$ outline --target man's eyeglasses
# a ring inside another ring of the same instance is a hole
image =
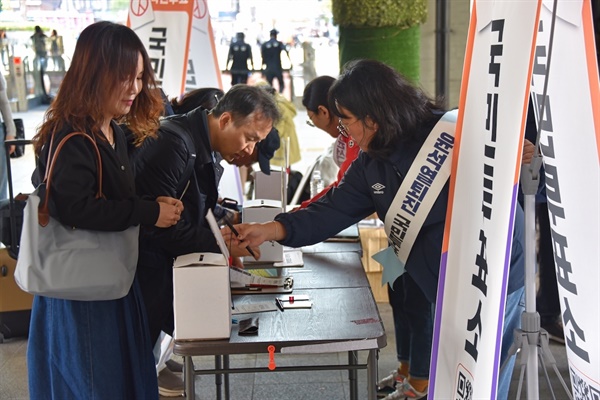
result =
[[[348,137],[350,136],[348,130],[349,126],[360,120],[358,119],[357,119],[349,124],[348,125],[344,125],[341,119],[342,118],[338,118],[338,122],[337,129],[340,134],[346,138],[350,138]]]
[[[311,121],[313,120],[308,119],[307,121],[306,119],[306,124],[311,127],[315,127],[315,124]]]

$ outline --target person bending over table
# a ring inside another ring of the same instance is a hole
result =
[[[335,81],[333,77],[324,75],[316,78],[309,82],[303,93],[302,103],[306,108],[309,119],[307,123],[312,126],[316,127],[329,134],[332,138],[336,139],[329,151],[334,164],[339,168],[336,179],[330,183],[320,192],[313,197],[301,203],[300,208],[304,208],[321,197],[332,188],[337,186],[351,164],[358,156],[360,149],[356,142],[350,136],[342,135],[338,128],[337,118],[329,108],[328,99],[328,92],[330,88]],[[322,161],[315,166],[320,169],[323,179],[325,179],[323,168],[327,166],[327,156],[320,156],[317,162]]]
[[[240,84],[230,89],[210,110],[199,106],[186,113],[167,117],[162,120],[156,138],[147,140],[132,153],[131,158],[134,169],[137,194],[151,197],[158,193],[167,193],[182,200],[185,207],[177,224],[167,230],[160,230],[149,227],[140,231],[140,243],[137,273],[147,314],[151,340],[154,344],[162,331],[172,336],[174,328],[172,267],[176,257],[193,252],[221,252],[205,218],[208,210],[214,210],[218,197],[218,187],[223,171],[220,161],[224,159],[232,164],[236,159],[252,154],[256,145],[267,137],[279,115],[273,96],[261,88]],[[167,369],[162,369],[159,378],[159,389],[162,395],[169,396],[180,395],[183,390],[182,381],[173,378]],[[233,257],[250,255],[245,248],[230,248]],[[191,171],[186,168],[191,154],[195,155]],[[253,249],[259,255],[259,249]]]
[[[240,235],[236,238],[226,227],[223,231],[226,241],[240,239],[240,245],[257,246],[268,240],[275,240],[286,246],[297,247],[318,243],[375,212],[383,222],[393,200],[422,145],[438,121],[444,114],[442,107],[404,77],[385,64],[370,60],[357,60],[346,65],[343,72],[330,89],[329,96],[332,111],[339,117],[338,124],[341,134],[352,137],[362,151],[347,171],[341,183],[307,208],[276,216],[275,221],[259,224],[242,224],[237,226]],[[406,262],[406,271],[422,291],[429,302],[435,303],[436,298],[445,221],[449,198],[449,182],[446,182],[425,219]],[[504,362],[513,337],[513,329],[520,327],[520,317],[524,309],[522,298],[524,293],[523,210],[518,206],[515,218],[500,364]],[[418,391],[406,378],[396,389],[395,398],[419,398],[425,396],[427,388]],[[514,355],[500,375],[498,398],[506,398],[514,365]]]

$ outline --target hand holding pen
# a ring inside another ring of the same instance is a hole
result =
[[[286,231],[284,225],[276,220],[263,223],[243,223],[236,226],[237,230],[233,231],[230,229],[223,231],[225,240],[231,240],[239,242],[241,246],[251,246],[253,249],[256,248],[266,241],[278,241],[284,239],[286,236]]]
[[[229,220],[225,219],[224,221],[227,226],[231,232],[232,234],[236,236],[236,238],[239,237],[239,233],[231,223]],[[259,259],[260,254],[257,256],[255,252],[250,246],[246,246],[245,248],[248,252],[255,260]]]

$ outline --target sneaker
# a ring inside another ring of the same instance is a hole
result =
[[[171,371],[177,373],[182,373],[183,371],[183,364],[176,361],[172,359],[166,361],[166,367]]]
[[[404,380],[401,384],[397,385],[397,389],[392,393],[385,397],[384,400],[393,400],[416,399],[421,399],[427,395],[427,389],[423,392],[416,391],[408,381],[408,379],[404,379]]]
[[[557,343],[565,344],[564,333],[563,327],[561,321],[554,321],[554,322],[547,324],[542,325],[541,328],[547,331],[549,339]]]
[[[399,374],[397,370],[392,370],[389,375],[382,379],[377,383],[377,398],[383,398],[395,391],[397,384],[401,384],[404,380],[405,376]]]
[[[167,368],[163,368],[158,375],[158,381],[159,395],[165,397],[181,397],[185,395],[184,388],[184,383],[181,377],[171,371]]]

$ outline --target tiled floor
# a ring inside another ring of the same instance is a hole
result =
[[[243,374],[232,376],[230,385],[232,400],[266,400],[275,399],[298,400],[328,399],[333,400],[349,398],[346,371],[320,371],[314,372]],[[10,339],[0,345],[0,400],[28,398],[26,365],[25,356],[27,343],[25,339]],[[379,309],[388,337],[388,345],[379,354],[379,375],[384,376],[397,367],[392,319],[390,305],[381,302]],[[297,119],[298,134],[303,150],[303,159],[310,160],[322,152],[323,147],[315,146],[323,136],[305,125],[306,113],[299,109]],[[30,150],[25,157],[16,160],[13,164],[13,173],[15,177],[15,192],[30,191],[29,177],[34,163]],[[317,356],[311,355],[303,358],[278,355],[276,359],[278,365],[299,365],[303,362],[314,364],[316,360],[325,364],[334,363],[340,356],[342,361],[346,361],[347,353]],[[42,119],[44,108],[38,107],[26,113],[16,113],[14,117],[24,119],[27,137],[31,137]],[[196,380],[196,397],[203,400],[215,399],[214,377],[198,376]],[[551,343],[550,350],[556,360],[558,369],[570,389],[567,360],[564,346]],[[265,356],[245,356],[230,357],[232,365],[255,366],[264,367],[267,363]],[[553,372],[549,372],[556,400],[567,398]],[[359,399],[366,399],[366,372],[359,371]],[[542,372],[540,372],[540,399],[553,399],[552,395],[545,383]],[[509,398],[515,398],[518,386],[519,368],[517,361]],[[194,362],[198,365],[212,366],[215,360],[210,357],[197,357]],[[303,172],[310,161],[305,161],[295,168]],[[525,386],[521,397],[526,398]],[[366,361],[361,357],[361,363]]]

